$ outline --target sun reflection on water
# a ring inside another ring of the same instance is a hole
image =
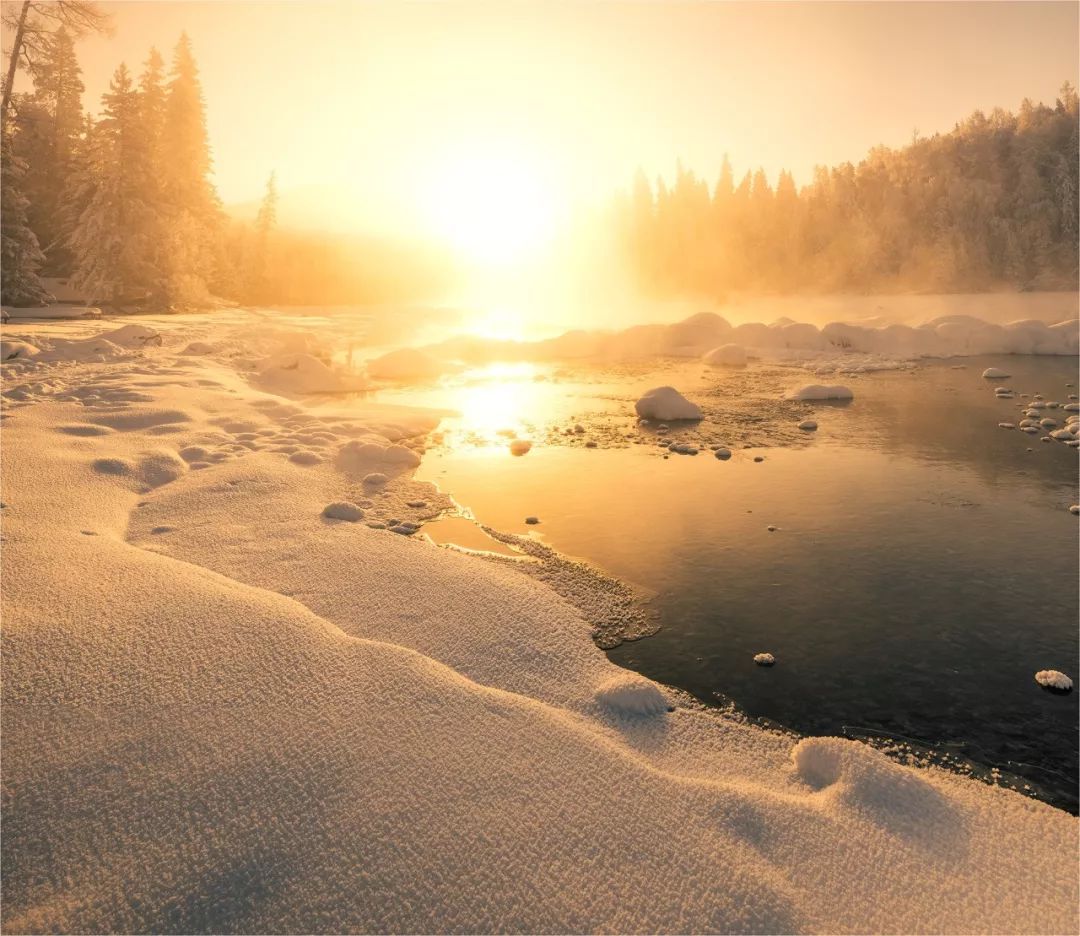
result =
[[[547,410],[546,389],[537,378],[541,373],[536,366],[528,363],[496,363],[465,373],[460,385],[449,390],[448,405],[461,413],[460,426],[463,434],[476,436],[480,440],[491,441],[500,436],[508,438],[515,436],[528,437]]]

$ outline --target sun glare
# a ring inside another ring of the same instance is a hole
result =
[[[476,263],[492,265],[506,265],[524,260],[544,246],[552,237],[555,226],[555,189],[540,164],[523,150],[493,144],[474,144],[446,154],[435,161],[426,193],[425,207],[435,233]]]

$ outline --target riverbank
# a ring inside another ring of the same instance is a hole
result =
[[[613,665],[592,642],[591,608],[610,607],[607,584],[573,568],[564,593],[506,563],[485,562],[394,529],[422,523],[449,506],[444,494],[413,476],[442,414],[350,398],[307,405],[291,393],[293,376],[334,367],[307,349],[296,368],[269,353],[289,332],[261,319],[243,344],[235,327],[206,321],[162,331],[160,345],[128,333],[123,343],[86,335],[76,350],[47,335],[55,360],[4,364],[3,551],[4,926],[7,931],[385,931],[1059,932],[1077,929],[1076,821],[1062,811],[942,771],[905,769],[857,742],[833,738],[793,739],[705,710],[665,687]],[[273,362],[253,384],[247,363],[263,354]],[[325,516],[328,504],[353,504],[351,520]]]

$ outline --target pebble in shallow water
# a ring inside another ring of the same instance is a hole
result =
[[[775,664],[775,658],[773,654],[766,652],[756,654],[753,658],[753,660],[758,666],[770,667]]]
[[[715,450],[715,457],[720,460],[728,460],[733,456],[730,450],[724,447],[721,447]]]
[[[539,517],[534,516],[526,517],[524,522],[529,525],[536,525],[540,523]]]
[[[819,427],[815,420],[806,419],[797,424],[797,428],[804,431],[814,431]]]

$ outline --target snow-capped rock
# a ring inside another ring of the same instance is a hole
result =
[[[686,399],[674,388],[667,385],[648,390],[635,404],[635,410],[640,418],[665,421],[690,420],[699,420],[703,417],[700,407]]]

